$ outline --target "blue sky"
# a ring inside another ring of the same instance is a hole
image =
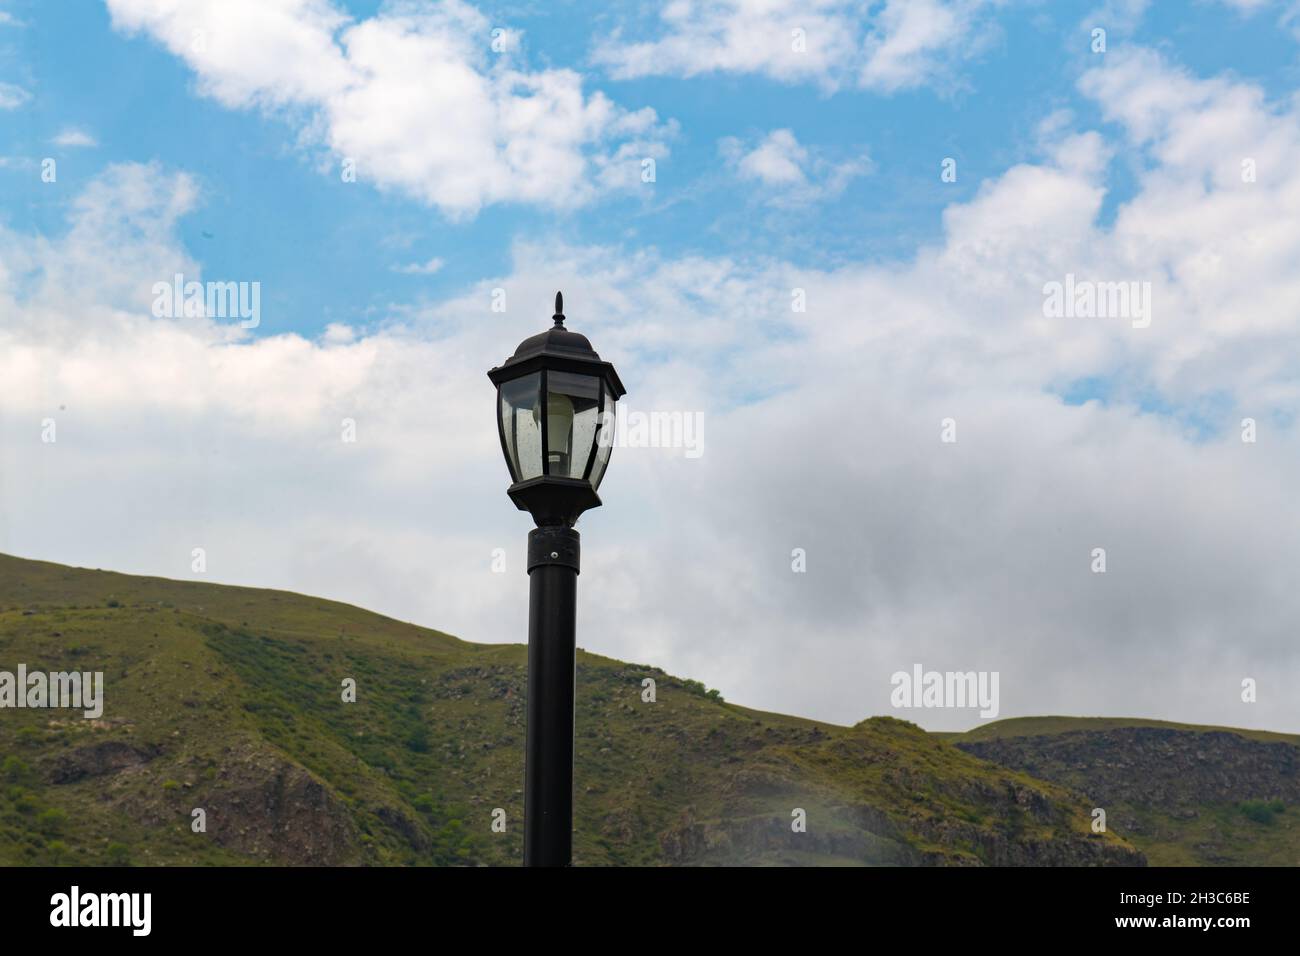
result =
[[[1000,671],[1003,715],[1114,714],[1298,730],[1300,513],[1293,504],[1300,473],[1300,6],[1293,0],[1031,2],[1027,0],[677,0],[639,5],[472,4],[457,0],[107,0],[41,4],[0,0],[0,551],[71,564],[191,579],[193,548],[206,551],[206,580],[327,595],[478,641],[520,641],[526,518],[509,506],[486,371],[549,321],[553,292],[629,387],[624,408],[697,416],[704,447],[617,447],[595,511],[583,516],[582,643],[592,651],[698,678],[740,703],[846,723],[890,710],[891,673],[912,668]],[[152,286],[186,277],[261,284],[261,324],[151,314]],[[1071,282],[1151,291],[1144,311],[1051,314],[1046,289]],[[901,713],[937,730],[969,727],[975,716]],[[1244,677],[1260,680],[1258,704],[1240,700]],[[1090,570],[1095,548],[1108,549],[1109,571]],[[957,182],[940,180],[944,157],[957,160]],[[496,287],[510,294],[506,312],[489,308]],[[1107,30],[1106,52],[1091,50],[1092,28]],[[57,159],[57,181],[41,181],[43,159]]]
[[[209,278],[256,276],[266,293],[264,335],[291,330],[314,336],[330,322],[369,323],[387,318],[392,307],[436,299],[508,270],[514,237],[655,248],[667,255],[775,256],[809,266],[903,258],[940,235],[942,211],[1009,167],[1038,157],[1036,125],[1054,110],[1069,109],[1082,122],[1099,123],[1095,105],[1079,96],[1074,84],[1091,57],[1087,24],[1107,21],[1112,45],[1130,32],[1086,3],[1019,3],[981,22],[983,50],[936,80],[884,96],[867,89],[823,89],[752,74],[618,79],[590,66],[592,49],[622,20],[604,4],[480,5],[491,24],[522,31],[526,63],[581,70],[587,85],[630,109],[648,106],[678,125],[654,184],[559,212],[511,202],[490,205],[460,222],[403,194],[378,190],[364,180],[355,188],[314,167],[315,153],[297,147],[295,125],[255,109],[229,109],[198,93],[193,70],[151,38],[114,31],[104,5],[82,0],[58,4],[11,3],[7,8],[24,26],[0,31],[3,53],[0,77],[31,92],[29,104],[2,117],[0,155],[31,160],[53,155],[60,161],[58,189],[44,188],[30,166],[12,162],[0,171],[0,213],[13,224],[54,236],[64,229],[68,197],[109,163],[153,160],[198,177],[202,206],[181,224],[181,235]],[[1275,94],[1294,86],[1297,68],[1295,40],[1267,14],[1247,17],[1221,3],[1153,4],[1141,22],[1143,44],[1175,51],[1178,61],[1200,73],[1232,70]],[[802,146],[841,157],[869,156],[872,171],[853,179],[834,200],[768,210],[753,188],[739,188],[719,153],[719,141],[728,136],[750,141],[774,128],[789,128]],[[1132,171],[1121,157],[1108,170],[1107,216],[1132,193]],[[85,131],[98,143],[92,148],[63,148],[50,142],[68,127]],[[394,273],[394,268],[437,258],[445,264],[435,275]],[[950,155],[958,160],[958,182],[940,183],[939,162]],[[374,15],[379,3],[336,4],[358,20]],[[627,20],[628,30],[656,31],[654,16]]]

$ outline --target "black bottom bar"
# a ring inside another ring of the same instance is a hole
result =
[[[846,949],[868,949],[870,942],[902,938],[917,952],[934,952],[934,944],[955,941],[974,950],[1005,942],[1071,943],[1097,936],[1174,942],[1211,941],[1223,952],[1258,933],[1294,935],[1294,899],[1298,876],[1293,869],[1155,870],[921,869],[569,869],[540,881],[524,869],[93,869],[71,867],[54,869],[0,869],[0,906],[5,944],[53,933],[52,944],[76,932],[84,942],[149,938],[173,944],[293,940],[298,952],[317,940],[334,950],[349,938],[368,943],[457,927],[488,927],[497,943],[526,925],[535,936],[535,914],[551,923],[564,908],[575,910],[573,930],[590,939],[605,921],[612,932],[627,931],[628,921],[658,935],[689,931],[693,940],[707,939],[709,930],[730,941],[788,931],[806,941],[809,931]],[[148,937],[135,937],[132,926],[54,927],[55,895],[68,896],[75,885],[82,900],[93,894],[150,893]]]

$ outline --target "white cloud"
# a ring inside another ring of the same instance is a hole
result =
[[[887,93],[948,79],[951,65],[978,53],[985,45],[987,22],[979,15],[991,5],[989,0],[888,0],[869,15],[867,4],[846,0],[674,0],[661,6],[662,35],[649,41],[625,40],[621,30],[599,42],[591,57],[618,79],[660,75],[688,77],[717,72],[762,74],[783,82],[813,82],[828,91],[851,86]]]
[[[414,275],[432,275],[441,270],[445,264],[444,260],[438,257],[434,257],[424,262],[410,263],[394,267],[393,271],[403,274]]]
[[[860,85],[866,88],[889,92],[915,86],[936,75],[942,75],[948,59],[960,53],[969,53],[982,46],[982,40],[974,35],[975,15],[983,5],[979,2],[945,2],[941,0],[889,0],[876,21],[866,43],[866,59],[859,76]]]
[[[719,145],[721,153],[742,179],[756,182],[766,190],[769,200],[778,203],[798,203],[813,202],[839,195],[852,178],[867,173],[871,164],[865,155],[836,163],[800,144],[790,129],[779,129],[771,132],[750,149],[738,138],[724,138]]]
[[[5,82],[0,82],[0,110],[10,110],[18,108],[30,101],[31,95],[27,90],[17,85]]]
[[[1274,0],[1221,0],[1219,1],[1243,13],[1253,13],[1265,7],[1274,2]]]
[[[1093,29],[1099,28],[1104,29],[1109,33],[1130,34],[1141,24],[1150,6],[1150,0],[1104,0],[1098,6],[1087,13],[1079,25],[1081,29],[1090,36]]]
[[[1300,565],[1298,426],[1300,191],[1290,169],[1300,144],[1300,117],[1240,81],[1196,78],[1152,54],[1115,52],[1081,83],[1122,135],[1114,145],[1058,116],[1043,127],[1043,159],[1015,166],[945,213],[943,238],[904,262],[816,269],[763,260],[666,258],[649,249],[570,247],[543,237],[516,247],[513,266],[425,312],[366,334],[335,324],[317,341],[290,334],[251,339],[232,325],[149,316],[149,285],[178,271],[199,274],[174,233],[197,197],[189,178],[152,167],[114,167],[78,199],[66,235],[0,234],[0,550],[100,567],[188,577],[190,548],[206,546],[212,579],[329,595],[480,640],[523,640],[526,603],[523,544],[529,522],[509,505],[484,371],[546,322],[554,288],[564,288],[571,323],[619,366],[632,408],[704,411],[707,439],[703,458],[621,447],[601,493],[607,506],[583,518],[582,646],[699,678],[743,703],[845,722],[889,710],[889,674],[910,666],[1001,671],[1002,715],[1061,712],[1121,714],[1300,730],[1294,568]],[[1157,307],[1147,330],[1122,321],[1043,318],[1041,285],[1064,275],[1152,281]],[[1099,225],[1110,153],[1120,148],[1146,165],[1111,225]],[[1098,375],[1114,380],[1114,402],[1069,406],[1052,393],[1065,382]],[[1178,416],[1142,411],[1146,395],[1179,411],[1211,406],[1214,434],[1190,438]],[[906,714],[936,728],[969,725],[969,713]],[[1259,443],[1238,441],[1238,419],[1258,419]],[[1239,702],[1242,678],[1260,680],[1259,704]],[[1091,548],[1108,548],[1108,574],[1089,573]],[[490,289],[508,289],[510,312],[490,312]],[[58,443],[40,443],[42,418],[58,419]],[[958,443],[939,442],[942,418],[957,419]],[[1258,182],[1240,181],[1241,157],[1257,159]],[[494,547],[507,549],[507,575],[489,570]],[[790,573],[794,547],[807,549],[807,574]],[[357,421],[357,443],[340,442],[341,419]],[[790,311],[792,288],[806,290],[808,312]]]
[[[98,144],[94,137],[85,131],[74,128],[69,128],[62,131],[52,139],[52,143],[67,148],[88,148],[97,146]]]
[[[1105,0],[1099,7],[1091,11],[1085,18],[1081,25],[1086,28],[1101,27],[1126,33],[1131,33],[1138,28],[1151,6],[1151,0]],[[1300,37],[1300,0],[1205,0],[1223,5],[1245,19],[1267,9],[1277,10],[1277,25]]]
[[[335,163],[352,161],[359,179],[402,192],[454,216],[471,215],[487,203],[524,202],[565,208],[588,202],[603,192],[639,184],[640,158],[666,156],[663,140],[671,132],[649,108],[629,112],[598,92],[586,94],[580,74],[568,69],[527,70],[516,59],[514,34],[501,53],[492,52],[491,24],[476,9],[460,1],[394,3],[372,17],[355,22],[325,0],[289,0],[276,4],[246,0],[107,0],[116,29],[153,36],[196,71],[200,90],[230,108],[261,108],[297,124],[305,140],[326,147]]]
[[[807,150],[799,145],[793,133],[788,128],[771,132],[767,138],[750,152],[744,153],[735,139],[725,141],[727,150],[733,157],[740,174],[745,178],[756,179],[768,185],[803,185],[808,181],[803,169],[809,161]]]

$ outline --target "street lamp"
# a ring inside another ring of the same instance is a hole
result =
[[[525,790],[524,866],[562,866],[571,863],[575,684],[575,615],[580,536],[572,527],[583,512],[602,504],[596,492],[607,468],[613,440],[615,402],[626,392],[612,364],[601,360],[585,336],[564,328],[563,297],[557,291],[553,328],[524,340],[506,362],[487,373],[497,388],[497,422],[502,448],[513,481],[507,492],[518,508],[530,512],[537,526],[529,535],[527,568],[530,580]]]

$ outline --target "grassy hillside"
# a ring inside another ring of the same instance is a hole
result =
[[[518,645],[482,646],[330,601],[288,593],[128,576],[0,556],[0,669],[105,671],[105,710],[97,721],[66,710],[0,710],[0,864],[511,864],[521,859],[525,647]],[[1119,836],[1090,834],[1086,802],[1064,788],[981,760],[902,721],[880,717],[846,728],[736,707],[656,668],[582,654],[578,666],[575,862],[581,864],[817,863],[832,864],[1140,864],[1143,858]],[[657,681],[657,701],[642,701],[642,679]],[[195,807],[206,812],[206,833],[190,830]],[[345,678],[357,681],[357,702],[342,702]],[[807,832],[791,832],[792,813],[806,813]],[[506,831],[492,831],[493,810],[505,810]]]
[[[1090,803],[1106,810],[1109,825],[1122,833],[1156,865],[1300,865],[1300,737],[1286,734],[1136,719],[1110,718],[1036,717],[1000,721],[949,738],[957,747],[977,756],[1068,787],[1085,795]]]
[[[1195,733],[1230,733],[1246,739],[1300,745],[1300,735],[1287,734],[1268,731],[1207,725],[1198,725],[1140,718],[1043,716],[1036,717],[1010,718],[981,725],[965,733],[944,735],[949,738],[972,742],[1030,736],[1050,736],[1068,732],[1085,731],[1095,732],[1133,728],[1165,729]]]

